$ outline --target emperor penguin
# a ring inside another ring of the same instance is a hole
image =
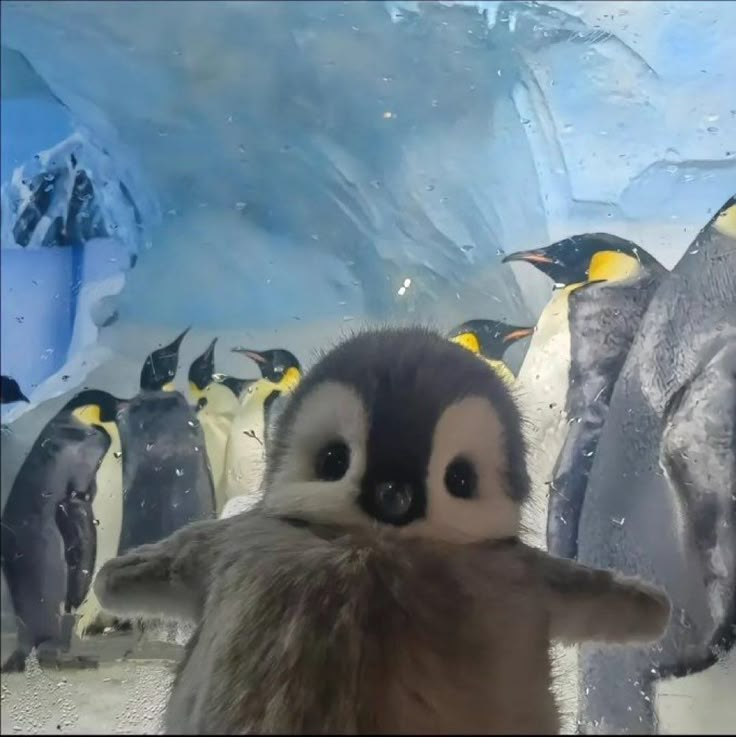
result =
[[[14,378],[4,375],[0,376],[0,404],[10,404],[20,402],[31,403],[21,390],[19,384]]]
[[[87,405],[79,410],[77,416],[84,422],[102,430],[109,436],[110,444],[96,474],[96,493],[91,503],[96,527],[96,551],[92,579],[106,561],[116,556],[118,552],[123,520],[123,456],[121,438],[117,423],[118,415],[126,407],[126,402],[104,392],[96,392],[97,403]],[[116,623],[114,618],[104,613],[91,587],[76,611],[75,633],[80,639],[92,634],[98,634]]]
[[[589,478],[578,531],[578,561],[643,576],[663,586],[673,603],[673,614],[665,636],[657,647],[614,653],[586,647],[581,650],[581,677],[588,688],[580,691],[581,721],[585,731],[653,733],[678,702],[667,700],[671,691],[688,705],[676,729],[698,733],[717,711],[722,717],[715,731],[731,728],[736,721],[735,702],[713,703],[710,691],[719,678],[732,694],[735,674],[732,646],[736,632],[736,312],[736,197],[730,198],[707,223],[654,294],[616,384]],[[718,658],[731,658],[730,676],[728,666]],[[698,677],[678,680],[700,671]],[[679,677],[661,684],[661,679]]]
[[[259,492],[265,466],[265,454],[269,436],[269,428],[274,403],[294,389],[301,379],[301,366],[297,358],[289,350],[275,349],[259,351],[238,347],[232,351],[247,357],[256,363],[262,378],[246,387],[231,427],[227,446],[225,464],[225,496],[228,501],[236,496]]]
[[[231,518],[191,525],[157,545],[142,547],[107,564],[94,583],[103,605],[129,612],[161,612],[196,624],[173,684],[165,716],[165,733],[386,734],[555,734],[561,719],[551,689],[551,640],[623,642],[656,639],[669,617],[667,599],[650,586],[547,555],[519,542],[520,508],[530,490],[519,413],[505,382],[472,354],[435,332],[419,328],[362,331],[326,353],[294,390],[274,425],[262,500],[250,510]]]
[[[206,452],[204,434],[194,411],[184,395],[175,390],[173,382],[177,371],[180,345],[188,329],[169,344],[151,353],[146,359],[141,372],[139,394],[128,401],[118,417],[123,457],[123,518],[118,552],[123,552],[139,544],[156,542],[191,521],[213,517],[215,508],[214,490]]]
[[[546,548],[549,543],[557,554],[573,557],[577,518],[590,462],[612,387],[647,303],[664,269],[649,253],[635,243],[607,233],[587,233],[566,238],[544,248],[510,254],[502,261],[528,263],[549,277],[554,283],[554,292],[538,319],[532,339],[519,372],[516,386],[525,410],[527,438],[531,450],[532,499],[526,509],[525,525],[530,542]],[[570,483],[571,493],[554,489],[555,477]],[[564,459],[556,466],[565,445]],[[548,511],[548,499],[552,500],[552,509]]]
[[[255,379],[241,379],[216,373],[215,368],[215,337],[202,355],[195,359],[189,368],[189,392],[196,405],[196,413],[203,430],[216,498],[216,510],[218,514],[222,511],[227,500],[224,487],[225,457],[230,430],[236,413],[240,405],[240,398],[248,387],[254,383]]]
[[[504,355],[507,349],[517,341],[532,335],[534,331],[534,327],[523,327],[513,326],[501,321],[489,319],[474,319],[465,322],[451,330],[448,335],[450,339],[482,358],[500,377],[510,385],[514,384],[516,377],[504,360]]]
[[[2,564],[18,624],[18,638],[15,650],[3,665],[3,671],[19,671],[24,669],[27,656],[35,647],[41,666],[82,667],[94,665],[94,661],[63,655],[69,648],[74,614],[88,595],[98,555],[99,532],[95,522],[101,507],[95,502],[98,490],[97,475],[111,444],[111,438],[105,427],[114,424],[119,400],[105,392],[87,389],[73,397],[43,428],[18,472],[2,515]]]

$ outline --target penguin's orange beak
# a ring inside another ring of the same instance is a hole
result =
[[[542,252],[543,251],[534,250],[530,251],[522,251],[505,256],[502,260],[502,264],[513,261],[525,261],[531,263],[552,264],[556,261]]]
[[[536,328],[533,327],[529,327],[527,328],[520,328],[513,330],[506,334],[503,338],[503,343],[512,343],[529,336],[533,334]]]
[[[259,364],[264,364],[268,361],[258,352],[253,350],[240,347],[232,348],[232,352],[243,354],[255,362]]]

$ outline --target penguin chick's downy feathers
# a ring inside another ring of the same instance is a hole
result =
[[[119,612],[162,615],[194,621],[197,626],[175,680],[166,715],[168,733],[556,733],[560,717],[551,692],[550,642],[611,641],[656,640],[670,615],[666,599],[649,586],[548,556],[517,541],[512,510],[527,494],[519,416],[502,382],[469,352],[432,333],[413,329],[361,333],[327,354],[307,376],[280,417],[263,500],[251,510],[226,520],[197,522],[157,544],[143,546],[106,564],[94,584],[102,605]],[[463,503],[481,518],[491,516],[482,524],[462,509]],[[336,385],[352,396],[348,404],[333,390]],[[343,502],[326,487],[331,483],[343,491]],[[441,429],[449,412],[455,432]],[[474,434],[463,431],[465,411]],[[492,460],[479,465],[480,453]]]

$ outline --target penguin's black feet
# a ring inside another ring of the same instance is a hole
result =
[[[25,671],[27,654],[20,650],[15,650],[7,660],[2,665],[0,672],[4,673],[20,673]]]

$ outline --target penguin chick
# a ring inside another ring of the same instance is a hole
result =
[[[23,394],[17,381],[11,377],[4,375],[0,376],[0,404],[10,404],[22,401],[20,402],[30,403],[30,400]]]
[[[550,641],[655,639],[668,619],[667,599],[650,587],[548,556],[517,541],[519,508],[529,491],[519,414],[503,381],[466,350],[435,333],[414,328],[359,333],[326,354],[298,386],[277,422],[267,464],[264,500],[251,510],[223,521],[194,523],[161,543],[144,546],[105,565],[94,586],[105,607],[192,619],[198,624],[174,683],[165,719],[167,733],[419,734],[424,733],[557,733],[560,717],[551,692]]]
[[[547,275],[555,283],[555,291],[539,317],[533,337],[518,375],[518,386],[528,420],[527,441],[534,451],[531,469],[533,497],[525,523],[534,534],[528,541],[548,548],[553,554],[574,558],[577,547],[577,523],[596,446],[616,379],[650,299],[666,270],[645,250],[631,241],[607,233],[587,233],[568,237],[544,248],[507,255],[503,262],[519,261],[529,263]]]
[[[498,320],[475,319],[464,322],[449,332],[448,337],[454,342],[464,347],[482,358],[506,381],[511,385],[515,380],[515,376],[504,360],[504,355],[506,351],[512,344],[521,339],[532,335],[535,328],[512,326]]]

